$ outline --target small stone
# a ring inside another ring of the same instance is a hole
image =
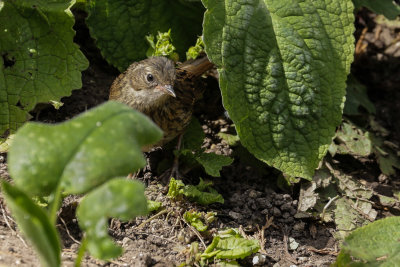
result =
[[[253,265],[259,265],[264,264],[266,260],[266,256],[262,254],[256,254],[253,258],[252,263],[253,261]]]
[[[248,193],[249,197],[253,199],[254,199],[260,196],[262,193],[255,190],[250,189]]]
[[[281,216],[281,212],[278,208],[274,207],[273,212],[273,216],[276,217],[280,217]]]
[[[292,207],[291,203],[284,203],[284,204],[280,206],[280,209],[283,211],[289,211]]]
[[[304,222],[300,222],[298,223],[293,226],[293,230],[296,231],[303,231],[305,228],[305,224]]]
[[[260,212],[262,213],[260,214],[267,215],[269,214],[268,209],[264,209]]]
[[[295,238],[289,237],[289,249],[291,250],[295,250],[299,247],[299,243],[295,241],[297,240],[293,239]]]
[[[127,247],[133,242],[130,238],[126,237],[124,237],[122,241],[122,245],[123,247]]]
[[[70,248],[72,251],[78,251],[79,247],[79,244],[75,243],[71,245]]]
[[[229,214],[229,216],[235,220],[239,220],[242,219],[242,215],[239,213],[232,211],[230,211]]]

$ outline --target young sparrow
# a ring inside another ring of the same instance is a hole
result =
[[[142,149],[145,153],[154,147],[161,146],[170,141],[183,132],[185,128],[190,122],[195,101],[202,95],[204,87],[198,79],[204,72],[212,67],[212,64],[205,58],[186,63],[176,70],[174,64],[174,62],[164,57],[153,57],[134,63],[116,79],[111,86],[110,96],[109,99],[124,103],[133,108],[147,115],[164,131],[164,135],[161,141],[154,145]]]

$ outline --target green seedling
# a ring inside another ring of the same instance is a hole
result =
[[[85,234],[78,263],[86,247],[93,256],[101,259],[108,259],[120,256],[122,249],[113,243],[107,233],[109,218],[128,220],[138,215],[147,214],[147,201],[144,195],[144,187],[140,182],[127,180],[121,177],[144,166],[145,160],[141,151],[141,147],[155,142],[161,138],[162,132],[150,119],[122,104],[114,102],[108,102],[69,121],[55,125],[39,123],[27,123],[17,132],[8,157],[9,171],[14,183],[14,187],[4,181],[2,188],[7,203],[24,235],[29,239],[40,257],[43,266],[60,266],[61,252],[59,237],[55,227],[58,209],[65,194],[86,194],[77,209],[78,222]],[[47,197],[47,206],[41,207],[32,198]]]

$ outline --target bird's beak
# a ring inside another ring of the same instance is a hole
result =
[[[161,91],[174,97],[176,97],[175,91],[174,90],[172,86],[170,85],[157,85],[156,88]]]

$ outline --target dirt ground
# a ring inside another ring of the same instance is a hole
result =
[[[215,188],[225,199],[225,204],[214,204],[205,207],[189,202],[173,202],[166,196],[167,186],[157,179],[159,175],[149,164],[137,177],[147,185],[146,193],[149,199],[162,202],[165,212],[151,214],[146,217],[139,217],[129,222],[111,221],[109,234],[126,250],[122,256],[110,262],[101,262],[86,255],[82,266],[176,266],[188,259],[190,242],[197,241],[201,250],[212,241],[211,235],[202,236],[184,221],[182,215],[186,210],[207,211],[217,212],[217,218],[209,228],[211,234],[226,227],[241,228],[245,234],[263,241],[263,247],[259,253],[266,256],[265,261],[259,266],[328,266],[334,261],[339,249],[339,243],[334,237],[337,230],[335,224],[322,222],[315,218],[300,219],[296,216],[300,189],[299,183],[288,186],[279,186],[279,172],[257,161],[241,146],[231,147],[216,134],[220,132],[235,132],[232,122],[225,116],[217,86],[217,80],[211,75],[206,79],[207,87],[205,95],[196,108],[195,115],[202,124],[206,137],[203,146],[209,151],[232,156],[235,160],[231,166],[224,167],[219,178],[211,178],[197,168],[185,175],[185,182],[196,184],[201,177],[212,180]],[[355,35],[360,45],[351,71],[367,88],[369,97],[376,107],[376,118],[382,126],[389,130],[388,141],[400,146],[400,117],[397,112],[400,108],[400,28],[376,23],[374,14],[363,10],[358,13],[356,23],[357,29]],[[90,61],[90,66],[83,74],[83,88],[62,99],[63,105],[58,111],[49,106],[33,111],[34,118],[40,121],[53,123],[69,119],[82,112],[107,100],[109,87],[118,74],[117,70],[105,62],[91,39],[82,19],[83,14],[76,14],[78,21],[75,27],[77,31],[76,41]],[[21,236],[0,194],[0,266],[38,266],[39,262],[30,247]],[[333,159],[343,170],[365,180],[367,185],[373,190],[385,188],[400,189],[400,173],[383,179],[374,157],[353,159],[337,155]],[[59,216],[58,229],[61,234],[64,249],[62,254],[63,266],[72,266],[82,234],[79,229],[74,214],[77,198],[67,198],[64,202]],[[155,162],[164,157],[172,157],[172,152],[159,150],[147,155],[149,162]],[[6,153],[0,157],[0,174],[2,179],[8,180]],[[251,266],[254,255],[238,262],[243,266]],[[391,211],[378,209],[378,217],[391,216]],[[289,244],[294,239],[299,245],[294,250]],[[260,231],[264,225],[266,230]]]

